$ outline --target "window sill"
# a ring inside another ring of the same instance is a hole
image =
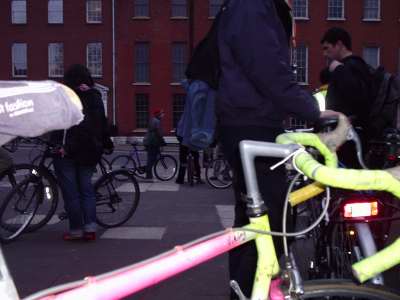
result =
[[[27,25],[27,22],[21,23],[23,22],[19,23],[10,23],[13,25],[18,25],[16,26],[23,25]]]
[[[54,23],[56,22],[52,23],[48,22],[48,25],[52,25],[50,26],[55,25],[57,26],[58,25],[64,25],[64,22],[60,22]]]
[[[172,20],[188,20],[189,18],[185,16],[174,16],[169,18]]]
[[[103,78],[103,75],[93,75],[92,73],[92,77],[95,78]]]
[[[151,86],[151,83],[149,82],[135,82],[133,83],[132,84],[132,85],[137,86]]]
[[[170,85],[173,86],[180,86],[183,85],[179,82],[171,82]]]
[[[330,21],[346,21],[346,18],[328,18],[325,20]]]
[[[25,75],[14,75],[11,77],[16,78],[26,78],[29,76]]]
[[[380,22],[383,20],[381,19],[367,19],[363,18],[362,21],[365,22]]]
[[[308,17],[294,17],[295,20],[298,21],[296,20],[301,21],[308,21],[311,19]]]
[[[86,24],[97,25],[99,25],[100,23],[100,25],[104,22],[100,21],[86,21]]]
[[[135,16],[131,18],[133,19],[131,20],[148,20],[152,19],[148,16]]]
[[[147,129],[145,128],[139,128],[131,131],[134,133],[146,133],[147,131]]]
[[[48,75],[48,78],[52,79],[53,78],[63,78],[63,75]]]

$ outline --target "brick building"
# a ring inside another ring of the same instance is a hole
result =
[[[0,19],[0,32],[2,39],[0,50],[0,80],[36,80],[47,79],[60,80],[65,69],[73,63],[83,63],[89,67],[97,82],[96,86],[102,93],[110,121],[118,126],[121,135],[142,134],[152,110],[159,107],[166,111],[164,126],[167,133],[173,129],[183,109],[184,94],[179,82],[184,76],[184,70],[192,48],[207,31],[222,0],[76,0],[72,1],[54,0],[1,0]],[[400,0],[292,0],[297,27],[297,81],[311,90],[318,85],[319,71],[327,64],[321,54],[319,41],[324,31],[332,26],[345,27],[353,36],[353,50],[364,57],[371,65],[383,65],[392,72],[400,72]]]

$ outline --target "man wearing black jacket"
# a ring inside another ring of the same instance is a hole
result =
[[[246,213],[246,206],[241,197],[246,191],[238,149],[239,142],[246,139],[273,142],[278,134],[283,133],[283,121],[289,114],[311,122],[316,121],[321,115],[317,103],[310,94],[300,88],[294,81],[289,59],[289,43],[292,25],[288,6],[284,0],[230,0],[225,3],[218,28],[218,42],[221,70],[217,100],[217,116],[220,126],[220,140],[225,154],[235,173],[234,187],[236,204],[234,226],[243,226],[249,222]],[[281,231],[282,210],[286,186],[284,170],[280,168],[270,172],[268,167],[278,160],[269,158],[256,158],[257,179],[262,197],[267,206],[272,230]],[[237,281],[245,296],[250,296],[257,259],[257,255],[254,243],[250,243],[231,251],[229,260],[230,278]],[[282,254],[282,246],[277,238],[276,245],[278,255]],[[335,112],[329,111],[322,114],[329,115]],[[232,300],[237,298],[232,294]]]
[[[344,114],[353,118],[353,125],[362,127],[361,136],[363,141],[367,140],[368,135],[368,120],[369,110],[372,104],[373,99],[372,95],[374,94],[372,90],[373,84],[370,68],[362,58],[352,54],[352,43],[350,34],[342,28],[333,27],[326,32],[321,40],[322,47],[324,56],[330,60],[329,68],[330,74],[330,80],[327,95],[327,108],[344,113]],[[348,167],[359,168],[357,161],[355,149],[353,145],[349,144],[345,144],[339,153],[339,159]]]

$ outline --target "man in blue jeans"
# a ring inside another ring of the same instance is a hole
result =
[[[276,136],[283,132],[283,121],[290,115],[309,121],[315,121],[322,115],[336,114],[331,111],[320,113],[317,103],[310,94],[300,88],[293,80],[293,74],[289,59],[289,43],[292,26],[289,7],[284,0],[227,0],[224,5],[218,29],[218,42],[221,70],[216,108],[220,126],[219,137],[225,155],[234,171],[235,215],[234,226],[242,226],[249,223],[246,213],[246,206],[241,195],[246,194],[246,190],[238,146],[241,140],[254,140],[274,142]],[[286,186],[283,168],[271,172],[268,167],[277,160],[269,158],[256,158],[255,163],[258,183],[262,197],[267,206],[273,231],[281,231],[281,220]],[[237,281],[245,296],[250,297],[257,259],[254,241],[231,251],[229,259],[230,278]],[[282,245],[276,240],[277,255],[282,255]],[[233,292],[230,298],[237,299]]]

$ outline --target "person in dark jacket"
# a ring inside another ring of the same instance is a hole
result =
[[[82,102],[84,118],[82,122],[66,131],[53,133],[51,139],[55,143],[61,145],[60,155],[54,158],[54,163],[55,171],[63,196],[65,207],[69,222],[69,231],[63,235],[63,239],[68,241],[85,239],[88,240],[95,240],[96,224],[96,204],[94,188],[92,184],[92,177],[95,170],[95,166],[99,162],[105,148],[110,150],[113,146],[108,134],[105,113],[100,93],[94,87],[94,82],[89,71],[85,66],[77,64],[70,67],[66,72],[64,76],[64,80],[65,84],[75,91]]]
[[[239,152],[239,142],[243,140],[255,140],[271,142],[283,131],[284,120],[290,115],[312,122],[317,120],[322,115],[333,115],[332,111],[320,112],[316,102],[310,94],[300,88],[293,80],[293,74],[289,60],[289,41],[292,27],[289,8],[284,0],[231,0],[226,3],[220,18],[218,38],[221,71],[217,99],[217,116],[220,125],[219,138],[225,155],[234,171],[235,213],[234,226],[243,226],[249,222],[246,212],[246,203],[241,199],[246,190]],[[262,197],[267,206],[272,230],[280,232],[284,197],[286,189],[285,174],[282,167],[270,172],[268,167],[278,161],[275,159],[257,157],[255,163],[258,183]],[[254,242],[244,245],[230,252],[229,263],[231,280],[236,280],[246,297],[250,297],[257,259],[257,254]],[[279,238],[275,240],[278,256],[283,253]],[[238,299],[232,292],[231,299]]]
[[[368,120],[369,110],[372,104],[373,98],[372,85],[372,77],[370,72],[370,68],[362,58],[352,53],[352,43],[350,34],[346,30],[336,27],[332,27],[322,36],[321,43],[324,56],[330,60],[328,68],[330,72],[330,81],[326,96],[327,102],[327,108],[341,112],[352,118],[354,126],[359,126],[362,128],[361,137],[364,143],[368,135]],[[343,145],[339,154],[339,159],[348,167],[360,168],[356,158],[354,145],[348,143]]]
[[[153,112],[153,117],[149,121],[148,127],[143,143],[146,149],[147,154],[146,177],[147,180],[153,180],[153,168],[156,161],[160,154],[161,148],[165,143],[163,136],[163,132],[161,124],[161,121],[165,114],[163,109],[155,109]]]

